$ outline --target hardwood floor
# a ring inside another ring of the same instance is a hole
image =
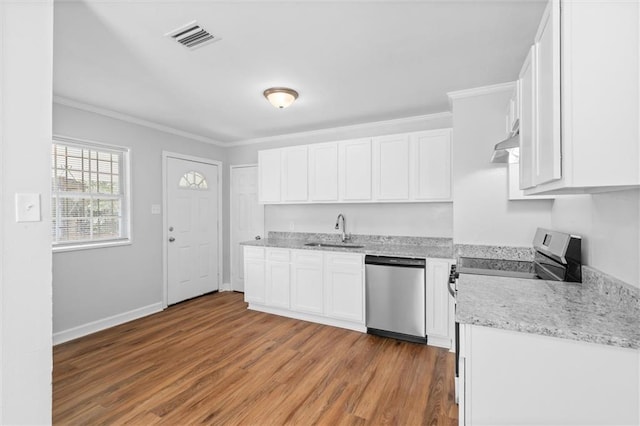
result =
[[[173,306],[163,312],[54,347],[53,402],[53,424],[105,424],[165,424],[176,425],[199,424],[335,424],[452,425],[458,422],[453,388],[454,355],[443,349],[408,343],[247,310],[242,294],[226,292],[209,295]]]

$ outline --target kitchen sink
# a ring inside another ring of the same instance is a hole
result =
[[[320,242],[309,242],[311,243],[306,243],[305,246],[314,247],[319,247],[340,248],[348,248],[355,249],[362,248],[365,246],[359,245],[343,243],[345,244],[322,243]]]

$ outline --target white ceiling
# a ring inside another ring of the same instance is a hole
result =
[[[544,7],[545,0],[317,1],[242,1],[116,0],[72,1],[56,0],[54,30],[54,95],[189,132],[224,143],[319,129],[444,112],[449,109],[446,93],[515,80],[533,38]],[[164,34],[193,20],[223,40],[192,51],[168,39]],[[286,110],[276,110],[262,96],[263,90],[273,86],[288,86],[300,92],[299,100]]]

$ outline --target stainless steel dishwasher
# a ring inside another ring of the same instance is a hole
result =
[[[419,259],[366,255],[365,260],[366,304],[366,325],[368,333],[426,344],[425,313],[425,259]]]

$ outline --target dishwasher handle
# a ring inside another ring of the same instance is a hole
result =
[[[418,258],[410,258],[396,257],[382,256],[367,255],[365,258],[365,265],[378,265],[394,267],[417,268],[426,268],[426,260]]]

